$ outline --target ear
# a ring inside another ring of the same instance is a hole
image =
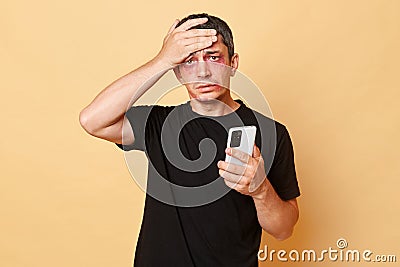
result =
[[[238,67],[239,61],[239,55],[236,53],[234,53],[231,59],[231,76],[233,77],[235,74]]]

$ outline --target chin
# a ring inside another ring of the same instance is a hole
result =
[[[219,94],[211,93],[208,93],[204,94],[200,94],[195,97],[197,101],[205,102],[214,101],[219,99],[221,95]]]
[[[212,91],[203,93],[199,93],[194,96],[194,97],[196,100],[204,102],[218,100],[222,98],[226,93],[226,90],[214,90],[216,91]]]
[[[202,102],[210,102],[215,100],[215,98],[212,98],[203,96],[199,96],[195,98],[197,101]]]

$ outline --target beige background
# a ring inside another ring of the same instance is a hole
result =
[[[270,104],[275,118],[288,127],[295,149],[296,166],[302,194],[299,200],[301,217],[291,238],[280,243],[264,233],[261,247],[291,250],[336,248],[336,240],[341,237],[346,238],[350,249],[370,249],[376,254],[395,254],[400,257],[399,152],[399,120],[400,4],[399,0],[273,1],[156,1],[15,1],[7,0],[0,3],[1,96],[0,101],[1,137],[0,224],[0,266],[97,266],[131,266],[142,215],[144,194],[133,181],[125,164],[123,152],[113,144],[90,136],[79,126],[78,113],[105,87],[116,79],[147,61],[159,51],[163,37],[175,18],[181,18],[190,13],[207,11],[226,20],[233,30],[237,51],[240,55],[240,71],[247,75],[262,89]],[[322,263],[301,263],[296,266],[349,266],[361,264],[326,261]],[[274,267],[291,265],[274,261]],[[377,266],[393,266],[397,264],[385,263]],[[259,266],[271,266],[269,261]]]

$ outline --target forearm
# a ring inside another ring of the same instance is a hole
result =
[[[123,76],[116,80],[100,92],[89,105],[82,110],[80,114],[80,119],[87,129],[95,131],[109,126],[120,120],[125,113],[128,107],[135,103],[138,98],[143,94],[168,71],[168,66],[161,60],[157,57],[138,68]]]
[[[160,51],[155,58],[137,69],[123,76],[115,81],[100,92],[90,104],[81,111],[79,118],[81,125],[90,133],[98,132],[111,127],[115,136],[116,129],[122,128],[121,122],[126,111],[145,92],[170,69],[182,63],[191,53],[205,48],[211,46],[213,41],[216,41],[216,35],[217,33],[215,29],[191,29],[192,27],[206,22],[208,18],[195,18],[187,21],[176,27],[180,20],[175,20],[163,41],[163,45]],[[109,140],[119,139],[119,137],[108,138],[110,134],[103,134],[101,138]]]
[[[282,240],[288,238],[292,234],[293,228],[296,223],[298,219],[298,211],[297,204],[295,205],[289,201],[284,201],[279,197],[270,183],[268,179],[265,179],[264,183],[261,185],[260,192],[257,196],[253,196],[253,200],[257,211],[257,216],[260,224],[263,229],[277,239]]]

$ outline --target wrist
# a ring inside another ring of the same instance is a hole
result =
[[[271,188],[272,187],[267,178],[266,176],[264,180],[262,183],[257,189],[257,190],[252,193],[252,195],[251,195],[254,201],[262,201],[266,199]]]
[[[175,67],[175,66],[166,60],[164,56],[160,53],[159,53],[152,59],[153,63],[163,70],[167,71]]]

